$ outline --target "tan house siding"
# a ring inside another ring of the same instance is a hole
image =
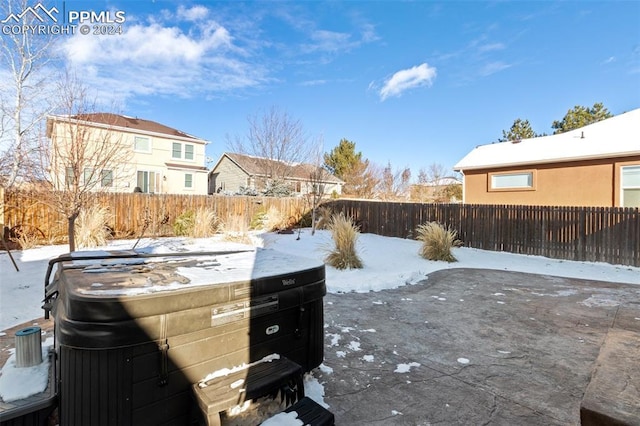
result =
[[[212,173],[212,184],[216,188],[211,188],[214,192],[237,191],[241,187],[249,187],[248,177],[250,176],[245,172],[236,164],[227,157],[223,156]]]
[[[258,157],[234,153],[224,153],[213,168],[209,174],[209,193],[237,193],[242,187],[260,191],[264,190],[266,180],[264,174],[264,168],[260,162],[273,160],[268,160]],[[297,164],[290,167],[290,175],[284,178],[285,182],[289,184],[293,192],[299,195],[304,195],[313,192],[313,183],[309,180],[316,167],[309,164]],[[343,181],[326,172],[320,183],[326,196],[334,193],[341,194]]]
[[[636,156],[617,160],[610,159],[544,164],[528,166],[477,170],[468,170],[464,172],[464,202],[476,204],[510,204],[533,205],[567,205],[601,207],[621,206],[621,192],[620,183],[621,165],[640,165],[640,156]],[[503,189],[499,190],[491,189],[491,174],[526,172],[533,172],[533,187],[525,189]]]

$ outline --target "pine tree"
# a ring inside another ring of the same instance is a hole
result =
[[[336,147],[329,152],[324,154],[324,166],[333,174],[342,180],[346,180],[345,178],[349,172],[353,170],[358,164],[362,162],[362,152],[355,152],[355,143],[343,138]]]
[[[572,109],[570,109],[561,121],[554,121],[551,127],[555,129],[554,134],[563,133],[578,128],[609,118],[613,116],[602,103],[594,103],[593,107],[591,108],[580,106],[576,106]]]
[[[533,138],[538,136],[533,130],[528,120],[523,120],[519,118],[516,119],[508,132],[504,130],[502,132],[502,137],[498,142],[516,141],[520,141],[518,140]]]

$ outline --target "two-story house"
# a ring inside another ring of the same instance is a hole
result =
[[[208,172],[205,165],[205,149],[207,141],[154,121],[109,113],[92,113],[70,116],[52,115],[47,118],[47,137],[51,140],[50,173],[55,188],[62,189],[69,180],[94,179],[94,191],[187,194],[207,194],[207,184]],[[71,159],[75,155],[70,147],[85,149],[85,162]],[[106,155],[95,154],[96,149],[105,149]],[[114,161],[104,161],[104,156],[112,156]],[[111,146],[110,150],[103,148]]]

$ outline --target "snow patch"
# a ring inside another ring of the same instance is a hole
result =
[[[410,362],[412,363],[404,364],[398,364],[396,369],[393,371],[396,373],[405,373],[409,372],[412,367],[419,367],[420,365],[419,363],[415,362]]]

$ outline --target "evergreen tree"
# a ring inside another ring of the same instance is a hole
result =
[[[563,133],[578,128],[609,118],[613,116],[602,103],[595,103],[592,108],[580,106],[576,106],[572,109],[570,109],[561,121],[554,121],[551,127],[555,129],[554,134]]]
[[[539,136],[533,130],[528,120],[523,120],[519,118],[516,119],[508,132],[504,130],[502,132],[502,138],[498,140],[501,142],[513,141],[532,138]]]
[[[355,152],[355,143],[343,138],[336,147],[329,152],[324,154],[324,166],[333,174],[339,178],[346,181],[345,177],[358,165],[362,162],[362,152]]]

